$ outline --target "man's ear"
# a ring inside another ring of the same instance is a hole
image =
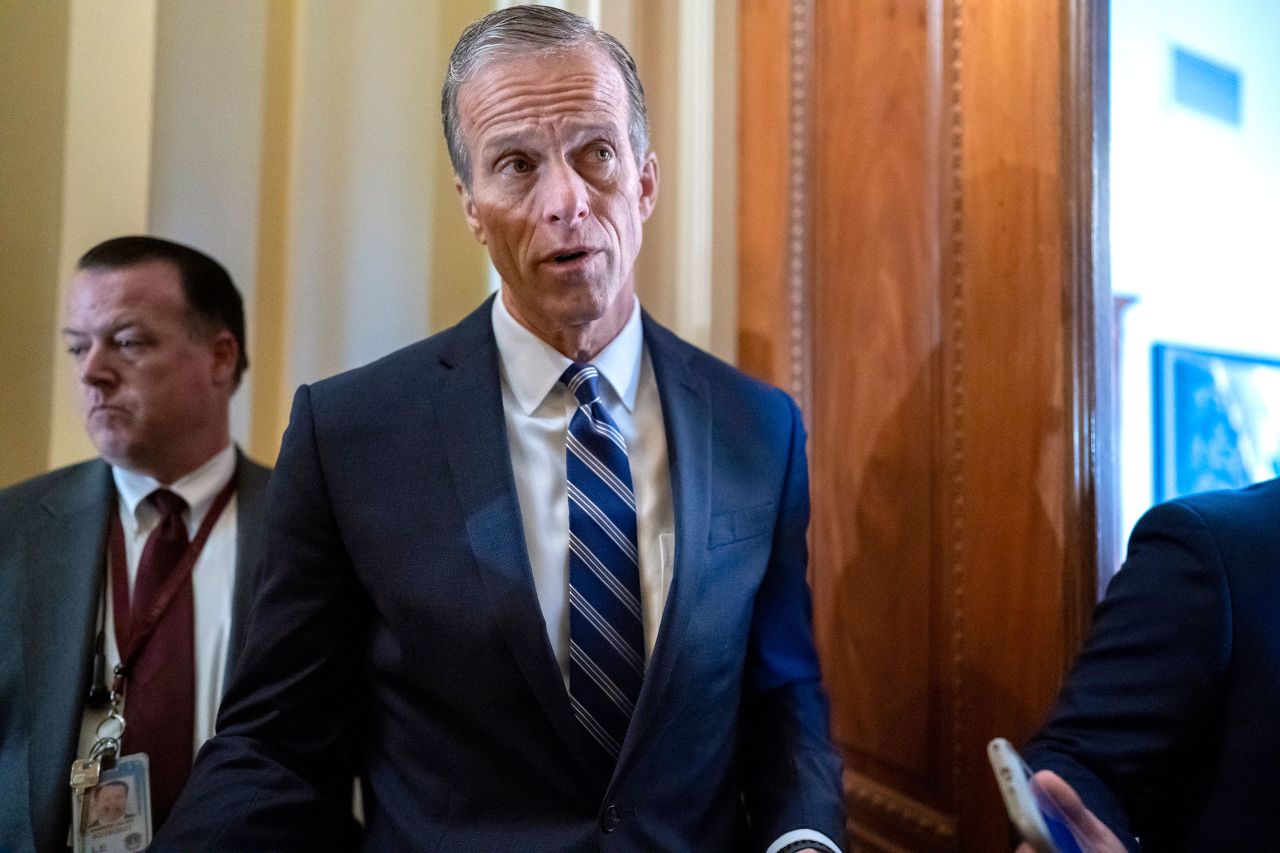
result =
[[[656,201],[659,186],[658,163],[656,154],[650,151],[646,156],[640,167],[638,179],[640,184],[639,209],[642,222],[647,220],[653,211]]]
[[[213,355],[213,377],[216,384],[231,387],[235,384],[235,371],[239,356],[239,345],[230,330],[222,329],[215,334],[211,342],[211,348]]]
[[[464,184],[460,177],[455,174],[454,179],[455,189],[459,196],[467,223],[477,240],[483,245],[487,245],[487,241],[482,224],[476,214],[475,204],[471,194]]]

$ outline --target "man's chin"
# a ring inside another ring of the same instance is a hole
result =
[[[607,293],[585,289],[557,294],[558,298],[541,307],[534,315],[538,320],[537,325],[549,332],[578,327],[587,327],[599,320],[608,313],[610,303]]]
[[[560,317],[565,325],[588,325],[620,310],[619,300],[627,300],[626,308],[629,314],[630,306],[630,291],[626,287],[604,284],[593,281],[575,285],[562,291],[558,306]]]
[[[134,444],[128,437],[112,431],[96,431],[90,430],[90,438],[101,458],[110,464],[128,468],[132,468],[135,454]]]

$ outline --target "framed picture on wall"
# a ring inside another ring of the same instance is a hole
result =
[[[1155,490],[1157,501],[1204,490],[1236,487],[1280,476],[1280,359],[1156,344],[1153,348]]]

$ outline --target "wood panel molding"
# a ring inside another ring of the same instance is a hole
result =
[[[1005,823],[983,749],[991,735],[1025,738],[1041,718],[1082,635],[1098,548],[1098,502],[1107,485],[1097,466],[1107,437],[1098,423],[1098,342],[1107,340],[1093,279],[1105,246],[1097,242],[1100,132],[1093,118],[1101,37],[1097,0],[1028,5],[989,0],[888,0],[874,5],[740,0],[740,358],[743,367],[795,393],[810,426],[814,624],[833,710],[832,732],[846,759],[845,789],[856,847],[869,850],[988,850],[1005,844]]]
[[[790,59],[789,66],[789,137],[788,182],[789,186],[787,264],[790,328],[789,352],[790,370],[788,389],[799,404],[808,421],[812,409],[810,364],[812,357],[810,311],[809,260],[814,250],[809,226],[810,160],[808,156],[811,144],[810,121],[812,96],[811,79],[813,60],[813,10],[811,0],[791,0],[789,7]]]
[[[939,83],[943,101],[945,144],[942,162],[944,194],[941,207],[946,234],[942,251],[943,278],[946,282],[945,347],[946,358],[947,476],[947,578],[950,584],[951,685],[952,727],[950,771],[952,790],[961,790],[964,749],[967,744],[965,728],[966,618],[966,568],[968,564],[966,527],[965,438],[966,393],[965,370],[965,286],[964,241],[965,236],[963,163],[964,159],[964,119],[963,76],[965,0],[952,0],[942,4],[943,75]]]
[[[792,256],[791,228],[792,174],[792,5],[778,0],[744,0],[739,7],[739,46],[738,183],[739,187],[738,260],[740,280],[738,306],[738,361],[744,369],[790,391],[793,386],[793,336],[798,333],[792,321],[793,280],[789,273]],[[798,290],[798,298],[807,297],[807,286]]]
[[[884,843],[884,837],[873,828],[876,824],[888,824],[894,836],[900,838],[905,836],[913,840],[917,848],[924,845],[932,847],[941,843],[948,846],[955,842],[956,824],[954,818],[903,795],[897,791],[855,771],[846,769],[844,776],[845,797],[859,814],[875,813],[877,820],[853,824],[850,834],[864,846],[874,848]]]
[[[1114,345],[1115,322],[1109,272],[1109,216],[1106,187],[1109,179],[1108,0],[1065,0],[1064,5],[1065,26],[1063,167],[1068,189],[1065,199],[1069,243],[1065,261],[1067,281],[1071,283],[1067,335],[1075,343],[1068,381],[1076,441],[1068,475],[1081,504],[1075,508],[1081,527],[1072,541],[1081,547],[1069,559],[1085,569],[1068,575],[1064,601],[1081,605],[1068,616],[1069,644],[1073,650],[1082,645],[1093,607],[1120,562],[1121,540],[1116,447],[1119,429],[1118,403],[1115,396],[1118,366]]]
[[[845,785],[855,849],[935,851],[999,849],[1005,842],[1003,817],[985,756],[985,741],[996,734],[1018,740],[1033,731],[1078,644],[1092,597],[1099,534],[1100,456],[1098,342],[1105,339],[1093,280],[1099,264],[1099,134],[1091,112],[1097,96],[1100,0],[1065,0],[1032,6],[991,0],[886,0],[877,4],[740,1],[739,352],[743,368],[790,390],[803,403],[810,432],[814,622],[833,710],[833,735],[846,759]]]

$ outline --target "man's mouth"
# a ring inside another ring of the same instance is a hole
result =
[[[570,264],[579,261],[592,255],[596,251],[589,247],[581,246],[568,247],[563,251],[549,256],[547,261],[557,264]]]

